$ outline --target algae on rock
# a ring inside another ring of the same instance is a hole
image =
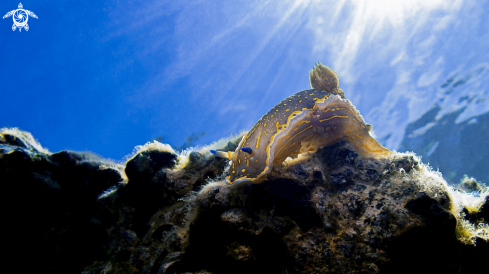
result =
[[[476,193],[465,190],[456,190],[446,184],[441,175],[422,163],[413,153],[395,153],[385,159],[360,158],[348,143],[340,142],[294,159],[274,168],[266,182],[257,185],[247,184],[227,185],[223,180],[228,168],[228,161],[200,150],[190,150],[180,155],[168,147],[155,142],[139,148],[134,156],[124,164],[111,163],[92,155],[65,151],[52,154],[35,146],[14,141],[15,131],[1,130],[0,135],[0,170],[7,193],[23,193],[6,216],[12,226],[7,235],[16,241],[8,242],[8,248],[18,254],[33,251],[29,256],[32,266],[21,264],[20,257],[11,256],[22,272],[41,271],[52,273],[283,273],[328,273],[427,272],[470,273],[487,267],[483,262],[489,255],[487,232],[489,201],[486,191]],[[238,137],[220,144],[227,150],[237,146]]]

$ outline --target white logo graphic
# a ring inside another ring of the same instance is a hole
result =
[[[32,12],[28,10],[23,9],[23,5],[19,2],[18,9],[10,11],[10,12],[3,16],[3,20],[4,19],[11,16],[13,17],[13,21],[12,30],[15,31],[17,27],[18,28],[20,32],[23,27],[27,32],[29,29],[29,27],[27,23],[28,21],[29,16],[33,17],[37,19],[39,17]]]

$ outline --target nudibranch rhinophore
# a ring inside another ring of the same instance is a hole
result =
[[[344,98],[344,93],[339,87],[339,78],[335,71],[319,62],[310,72],[310,84],[312,89],[301,91],[284,99],[263,116],[243,138],[234,152],[212,151],[210,152],[228,158],[231,162],[230,175],[226,177],[229,184],[244,182],[260,183],[264,181],[274,165],[280,165],[288,157],[294,158],[303,153],[316,151],[320,148],[341,141],[349,141],[360,155],[378,158],[388,156],[391,152],[383,146],[368,133],[373,127],[364,121],[363,117],[351,102]]]

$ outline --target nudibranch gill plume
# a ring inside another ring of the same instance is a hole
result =
[[[335,71],[319,62],[310,72],[310,85],[312,89],[300,91],[284,99],[263,116],[243,138],[234,152],[210,151],[213,153],[228,158],[231,162],[230,175],[226,177],[229,184],[244,182],[259,183],[264,181],[274,165],[281,165],[288,156],[294,158],[303,153],[316,151],[320,148],[341,141],[349,141],[359,154],[377,158],[388,156],[391,152],[383,146],[369,134],[372,126],[366,123],[360,113],[350,101],[344,98],[344,93],[339,87],[339,78]]]

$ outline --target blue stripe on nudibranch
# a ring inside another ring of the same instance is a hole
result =
[[[319,63],[310,72],[310,84],[313,89],[301,91],[283,100],[262,117],[242,139],[235,152],[211,152],[229,158],[232,162],[228,183],[236,183],[249,181],[255,183],[263,182],[274,165],[279,165],[288,157],[296,157],[299,153],[313,152],[320,148],[334,143],[341,140],[349,141],[357,149],[358,153],[376,157],[389,155],[390,151],[379,144],[369,133],[371,126],[365,123],[364,119],[350,101],[344,98],[343,92],[339,87],[339,78],[334,70]]]

